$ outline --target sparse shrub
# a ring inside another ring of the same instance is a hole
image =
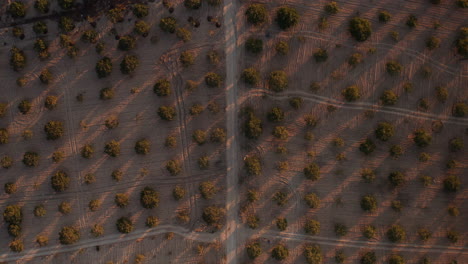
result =
[[[387,237],[390,241],[395,243],[404,241],[405,239],[406,241],[406,231],[400,225],[394,224],[388,230],[386,234],[387,234]]]
[[[157,227],[160,223],[160,219],[159,221],[158,217],[154,216],[148,216],[146,219],[145,224],[148,228],[152,228]]]
[[[174,176],[178,175],[182,170],[181,166],[179,162],[180,161],[175,160],[171,160],[166,163],[166,168],[171,175]]]
[[[148,36],[150,30],[150,26],[144,21],[140,20],[136,20],[138,21],[135,21],[134,30],[135,33],[144,37]]]
[[[170,81],[164,78],[157,81],[153,87],[153,91],[159,96],[169,96],[171,93],[171,85]]]
[[[14,46],[13,46],[10,51],[10,65],[13,69],[15,71],[19,71],[23,69],[26,65],[26,57],[23,51]]]
[[[361,202],[361,207],[364,211],[371,212],[375,212],[377,209],[377,200],[375,196],[373,195],[366,195],[362,197]]]
[[[407,93],[411,93],[413,90],[413,84],[409,82],[405,82],[403,85],[403,90]]]
[[[274,71],[270,73],[268,83],[269,89],[273,90],[275,92],[279,92],[284,91],[287,87],[288,89],[288,79],[287,74],[283,71]]]
[[[262,52],[263,48],[263,42],[261,39],[253,38],[255,37],[251,37],[247,39],[245,43],[245,47],[247,51],[252,53],[255,54]]]
[[[145,4],[134,4],[133,7],[133,13],[137,18],[141,18],[146,17],[149,13],[149,7]]]
[[[273,131],[272,134],[275,138],[283,140],[286,140],[289,136],[289,134],[287,128],[283,126],[276,126]]]
[[[95,47],[95,50],[97,54],[102,55],[104,53],[105,47],[105,43],[101,41],[97,43]]]
[[[96,224],[92,227],[92,228],[90,232],[94,237],[99,237],[103,235],[104,235],[104,227],[102,225]]]
[[[391,124],[387,122],[383,122],[379,123],[375,131],[375,134],[378,139],[382,141],[388,141],[394,135],[395,131],[394,126]]]
[[[58,211],[64,215],[67,215],[71,213],[72,209],[71,204],[68,202],[61,202],[58,207]]]
[[[399,40],[399,32],[395,31],[391,31],[389,35],[390,35],[391,39],[396,42],[400,41]]]
[[[441,101],[442,103],[446,101],[448,97],[448,92],[447,88],[442,86],[439,86],[435,88],[436,94],[436,96],[440,103]]]
[[[80,237],[80,233],[78,229],[74,227],[70,226],[64,226],[59,233],[59,239],[61,244],[66,245],[70,245],[75,243],[79,241]]]
[[[170,106],[162,106],[158,108],[158,115],[159,115],[161,119],[168,121],[172,121],[174,119],[176,115],[176,111],[174,107]]]
[[[12,1],[8,7],[8,13],[14,18],[24,18],[26,15],[26,8],[25,4],[19,1]]]
[[[402,202],[398,200],[395,200],[391,202],[391,207],[394,211],[399,213],[400,212],[402,211],[403,207],[403,206]]]
[[[257,156],[249,156],[244,158],[244,165],[248,175],[253,176],[260,175],[262,171],[262,166],[260,160]]]
[[[335,253],[335,262],[338,263],[344,263],[344,262],[346,258],[345,254],[344,253],[342,250],[337,250]]]
[[[447,236],[448,240],[452,243],[454,243],[458,242],[459,238],[459,234],[458,232],[453,230],[449,230],[448,232],[447,230]]]
[[[134,228],[132,221],[128,218],[126,217],[122,217],[118,219],[116,223],[117,230],[121,233],[126,234],[132,232]]]
[[[339,12],[339,8],[338,4],[334,1],[332,1],[330,2],[324,6],[324,8],[325,12],[331,15],[337,14]]]
[[[40,157],[38,153],[30,151],[26,152],[25,153],[23,156],[23,158],[22,162],[28,167],[36,167],[39,165],[39,161]]]
[[[84,183],[88,185],[94,183],[96,180],[96,178],[94,174],[92,173],[87,173],[86,175],[85,173],[84,179]]]
[[[211,143],[212,142],[221,143],[226,141],[226,133],[225,129],[221,128],[214,128],[211,133],[210,136]]]
[[[259,200],[259,194],[257,190],[251,189],[247,191],[247,201],[250,203],[252,203]]]
[[[48,84],[52,82],[53,78],[52,73],[49,69],[45,69],[40,73],[39,77],[40,81],[44,84]]]
[[[315,163],[310,163],[310,164],[306,166],[303,170],[305,177],[310,180],[315,181],[319,179],[320,177],[320,167]]]
[[[468,116],[468,105],[462,102],[458,103],[455,103],[453,106],[452,111],[452,115],[455,117],[463,117]]]
[[[63,32],[67,33],[72,31],[75,29],[75,25],[73,19],[69,17],[65,16],[61,16],[59,20],[59,27]]]
[[[121,6],[119,6],[108,10],[106,15],[109,20],[113,23],[120,23],[124,21],[124,14],[125,8]]]
[[[139,61],[137,57],[133,55],[126,55],[120,64],[120,70],[122,74],[130,74],[134,73],[136,69],[139,65]]]
[[[105,145],[104,149],[104,153],[105,153],[112,157],[116,157],[120,155],[120,144],[118,141],[112,140],[108,142]]]
[[[406,24],[408,27],[413,28],[417,26],[418,24],[418,20],[416,16],[412,14],[410,14],[407,19]]]
[[[118,169],[117,169],[115,170],[111,173],[111,175],[112,179],[118,182],[122,179],[123,175],[122,171]]]
[[[187,42],[191,40],[192,39],[192,35],[190,31],[188,29],[184,28],[177,28],[176,31],[176,36],[181,40],[184,42]]]
[[[38,35],[43,34],[47,34],[48,32],[48,28],[47,24],[43,21],[39,21],[33,24],[33,29],[34,33]]]
[[[391,18],[392,17],[390,13],[387,11],[383,10],[378,12],[378,17],[379,21],[384,23],[388,22]]]
[[[431,142],[432,140],[432,136],[427,132],[423,129],[417,129],[413,134],[414,137],[413,140],[418,147],[424,147],[428,146]]]
[[[305,257],[308,264],[321,264],[323,260],[322,252],[320,246],[318,245],[307,245],[304,249],[304,253],[303,251],[304,257]]]
[[[17,188],[16,184],[11,182],[7,182],[6,184],[5,182],[4,189],[5,193],[10,194],[12,194],[16,193],[17,189]]]
[[[202,130],[195,130],[192,135],[192,139],[199,145],[203,145],[206,141],[206,132]]]
[[[82,33],[81,40],[86,43],[93,43],[93,44],[97,42],[98,33],[94,30],[88,30]]]
[[[428,103],[427,99],[423,98],[421,98],[418,103],[418,108],[423,111],[427,111],[429,108],[429,101]]]
[[[97,211],[100,207],[102,203],[99,199],[93,199],[95,200],[91,200],[88,204],[88,208],[91,210],[89,211]]]
[[[16,252],[21,252],[25,249],[24,248],[23,240],[17,239],[16,239],[11,242],[10,241],[9,247],[11,251]]]
[[[149,140],[145,139],[141,139],[135,143],[135,151],[138,155],[139,154],[145,155],[149,153],[150,151],[151,144]]]
[[[456,152],[462,150],[464,146],[464,142],[463,139],[459,138],[454,138],[449,141],[449,150],[452,152]]]
[[[250,259],[254,259],[261,255],[262,251],[262,250],[261,246],[259,242],[251,242],[246,245],[246,250],[247,254]]]
[[[285,231],[288,225],[287,219],[283,217],[280,217],[276,219],[276,224],[277,228],[281,231]]]
[[[399,158],[404,152],[403,148],[399,145],[392,145],[389,151],[390,155],[395,159]]]
[[[313,235],[317,235],[320,231],[320,222],[316,221],[318,220],[308,219],[305,223],[304,229],[307,234]]]
[[[377,260],[375,252],[371,251],[367,251],[361,258],[360,261],[361,264],[375,264]]]
[[[457,192],[460,188],[461,184],[461,180],[460,179],[457,175],[450,175],[446,177],[443,182],[444,190],[448,192]]]
[[[405,176],[404,174],[398,171],[395,171],[390,173],[388,178],[393,187],[399,187],[403,185],[406,181]]]
[[[268,20],[268,12],[264,4],[250,4],[245,13],[248,22],[254,25],[260,25],[264,23]]]
[[[327,50],[320,48],[316,51],[315,51],[313,55],[315,60],[317,63],[324,62],[328,59],[328,55]]]
[[[257,215],[253,214],[249,214],[247,217],[246,222],[248,227],[252,229],[256,229],[259,225],[260,219]]]
[[[388,263],[391,264],[405,264],[405,261],[402,256],[398,255],[393,255],[388,259]]]
[[[57,170],[51,178],[51,185],[54,190],[58,192],[62,192],[68,189],[70,184],[70,179],[67,173],[61,170]]]
[[[0,144],[5,144],[9,142],[9,134],[8,130],[4,128],[0,128]]]
[[[318,196],[314,193],[309,193],[305,195],[304,200],[309,207],[309,208],[316,209],[320,204],[320,200]]]
[[[113,67],[111,59],[107,57],[103,57],[102,59],[97,62],[95,69],[99,78],[103,78],[108,76],[111,74]]]
[[[151,209],[157,207],[159,204],[159,193],[157,192],[153,189],[147,186],[141,191],[140,196],[140,202],[143,207],[147,209]]]
[[[362,42],[368,39],[371,35],[372,31],[371,27],[372,27],[371,23],[366,19],[357,16],[351,19],[349,25],[349,31],[352,36],[358,41]]]
[[[348,88],[343,89],[341,93],[342,95],[348,102],[352,102],[357,100],[361,97],[360,93],[360,89],[358,86],[354,85],[350,86],[346,87]]]
[[[274,122],[279,122],[283,121],[285,116],[284,112],[281,108],[277,107],[274,107],[267,113],[267,117],[269,121]]]
[[[258,139],[261,135],[263,131],[263,128],[262,121],[258,118],[252,114],[247,119],[244,124],[244,133],[247,138],[252,139]]]
[[[161,19],[159,25],[160,29],[168,33],[175,33],[177,25],[177,20],[173,17],[165,17]]]
[[[128,51],[134,49],[136,45],[136,40],[133,36],[129,35],[125,35],[127,36],[122,36],[119,40],[118,44],[118,48],[123,51]]]
[[[460,213],[459,209],[457,208],[459,207],[454,206],[450,206],[449,205],[448,210],[449,215],[455,217],[459,215]]]
[[[285,41],[278,41],[275,46],[275,48],[276,52],[282,55],[287,55],[289,52],[289,44]]]
[[[317,118],[313,115],[311,114],[309,114],[304,117],[304,120],[307,126],[311,127],[315,127],[318,123],[318,118]]]
[[[222,83],[223,82],[223,78],[218,74],[213,72],[210,72],[206,74],[204,79],[207,86],[213,88],[219,87]]]
[[[48,237],[47,237],[43,235],[38,235],[36,238],[35,242],[41,247],[47,246],[48,245],[48,241],[49,241]]]
[[[200,169],[208,169],[210,165],[210,161],[208,156],[203,156],[198,159],[198,165]]]
[[[209,206],[204,208],[202,216],[203,220],[209,225],[219,225],[221,220],[224,218],[224,214],[225,214],[224,210],[220,207],[216,206]]]
[[[342,237],[340,236],[344,236],[346,235],[348,231],[347,227],[344,224],[338,223],[337,224],[336,223],[334,227],[335,233],[336,235]]]
[[[57,106],[58,98],[55,96],[47,96],[45,100],[44,106],[49,110],[53,110]]]
[[[64,130],[63,123],[59,121],[49,121],[44,127],[44,132],[45,130],[47,140],[54,140],[58,139],[62,137],[64,133]]]
[[[458,7],[463,8],[468,8],[468,1],[466,0],[457,0],[456,2]]]
[[[21,27],[13,27],[12,32],[13,36],[20,39],[24,39],[25,37],[24,33],[24,29]]]
[[[372,239],[376,237],[377,231],[376,227],[372,225],[366,225],[363,229],[363,231],[362,232],[364,237],[368,239]]]
[[[429,50],[433,50],[439,47],[441,42],[440,38],[434,37],[436,36],[430,36],[426,41],[426,46]]]
[[[179,58],[179,60],[183,66],[184,67],[186,68],[194,64],[195,58],[194,53],[189,51],[184,51],[186,52],[182,52]]]
[[[424,175],[423,174],[420,178],[421,181],[425,187],[430,186],[433,182],[433,178],[430,176]]]
[[[212,50],[207,53],[207,58],[209,62],[213,65],[215,65],[219,64],[220,60],[220,56],[218,52],[214,50]]]
[[[119,193],[115,195],[114,201],[117,206],[121,208],[122,208],[126,207],[129,203],[129,198],[127,194],[123,193]]]
[[[94,154],[94,148],[91,144],[87,144],[83,146],[81,150],[81,156],[84,158],[90,159]]]
[[[432,232],[425,228],[422,228],[418,229],[418,235],[420,239],[424,242],[425,242],[431,238],[432,236]]]
[[[328,21],[327,17],[323,16],[322,15],[319,19],[318,26],[319,30],[323,30],[327,29],[329,24],[328,25]]]
[[[173,190],[172,194],[173,194],[174,199],[178,201],[182,199],[185,195],[186,194],[186,190],[182,187],[180,186],[176,186]]]
[[[366,141],[360,144],[359,149],[362,152],[366,155],[370,155],[371,153],[375,151],[376,147],[375,143],[369,138],[367,138]]]
[[[387,90],[383,92],[382,96],[380,96],[380,99],[384,105],[393,105],[397,103],[398,97],[394,92],[390,90]]]
[[[282,206],[286,204],[288,201],[287,194],[283,192],[279,191],[273,195],[272,199],[278,206]]]
[[[259,84],[261,79],[260,74],[258,70],[252,67],[251,68],[247,68],[243,70],[241,77],[245,83],[250,85],[255,86]]]
[[[9,156],[3,156],[0,160],[0,166],[5,169],[10,169],[13,164],[13,159]]]
[[[361,53],[353,53],[348,59],[348,63],[351,67],[355,67],[363,61],[363,57]]]
[[[286,259],[289,255],[289,251],[287,247],[283,245],[280,244],[273,248],[271,255],[272,257],[273,258],[277,260],[282,260]]]
[[[391,75],[391,76],[395,76],[400,74],[403,69],[403,66],[398,62],[393,60],[386,63],[386,69],[387,73]]]
[[[75,0],[58,0],[58,3],[61,8],[65,10],[67,10],[71,9],[74,5]]]
[[[300,97],[292,97],[289,101],[290,106],[297,110],[301,107],[303,103],[303,99]]]
[[[282,30],[286,30],[297,25],[299,21],[300,17],[296,9],[289,7],[282,7],[277,10],[276,15],[276,19],[275,19],[278,25]]]

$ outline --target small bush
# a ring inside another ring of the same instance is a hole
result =
[[[132,232],[134,228],[132,221],[128,218],[126,217],[122,217],[118,219],[116,223],[117,230],[121,233],[126,234]]]
[[[316,51],[315,51],[313,55],[315,60],[317,63],[324,62],[328,59],[328,55],[327,50],[320,48]]]
[[[24,156],[23,154],[23,158],[22,162],[28,167],[36,167],[39,165],[39,161],[40,157],[38,153],[29,151],[27,152],[25,152]]]
[[[405,261],[402,256],[398,255],[393,255],[388,259],[388,263],[391,264],[405,264]]]
[[[223,209],[219,207],[215,206],[209,206],[204,208],[202,216],[203,220],[209,225],[219,225],[221,220],[225,217],[224,216],[225,213]]]
[[[208,156],[201,156],[198,160],[198,165],[200,169],[208,169],[210,165],[210,161]]]
[[[447,88],[442,86],[439,86],[435,88],[436,94],[436,98],[437,96],[438,101],[442,103],[446,101],[448,97],[448,92]]]
[[[158,115],[159,115],[161,119],[168,121],[172,121],[174,119],[176,115],[176,111],[174,107],[170,106],[162,106],[158,108]]]
[[[277,107],[274,107],[267,113],[267,117],[269,121],[274,122],[279,122],[283,121],[285,116],[284,112],[281,108]]]
[[[212,50],[207,53],[207,58],[209,62],[213,65],[215,65],[219,64],[220,60],[220,56],[218,52],[214,50]]]
[[[206,132],[202,130],[195,130],[192,135],[192,139],[199,145],[203,145],[206,141]]]
[[[202,1],[200,0],[184,0],[184,6],[188,9],[193,9],[191,10],[199,9],[201,6],[202,5]]]
[[[459,238],[459,234],[458,232],[453,230],[449,230],[448,232],[447,230],[447,236],[448,240],[452,243],[454,243],[458,242]]]
[[[96,178],[94,174],[92,173],[88,173],[84,175],[84,183],[88,185],[94,183],[96,180]]]
[[[59,212],[65,215],[69,214],[70,213],[71,213],[72,208],[70,203],[66,202],[61,202],[58,207]]]
[[[418,147],[424,147],[428,146],[431,142],[432,140],[432,136],[427,132],[423,129],[417,129],[413,134],[414,137],[413,140]]]
[[[460,213],[459,209],[457,208],[459,207],[454,206],[450,206],[449,205],[448,210],[449,215],[455,217],[459,215]]]
[[[392,17],[390,13],[387,11],[383,10],[378,12],[378,17],[379,21],[385,23],[389,21],[390,21],[391,17]]]
[[[337,223],[337,225],[336,223],[334,227],[335,233],[336,235],[342,237],[340,236],[344,236],[346,235],[348,231],[347,227],[343,224]]]
[[[412,14],[410,15],[409,15],[407,19],[406,24],[408,27],[413,28],[417,26],[418,24],[418,20],[416,16]]]
[[[389,150],[390,155],[395,159],[398,159],[402,154],[403,156],[404,151],[402,147],[399,145],[393,145]]]
[[[0,166],[5,169],[10,169],[13,164],[13,159],[9,156],[3,156],[0,160]]]
[[[360,261],[361,264],[375,264],[377,260],[375,252],[371,251],[367,251],[361,258]]]
[[[343,90],[342,91],[341,93],[343,97],[344,97],[346,101],[351,102],[358,100],[361,96],[360,93],[360,89],[358,86],[354,85],[350,86],[349,86]]]
[[[304,248],[304,252],[303,253],[305,257],[308,264],[321,264],[323,260],[322,252],[320,246],[318,245],[309,245]],[[338,263],[341,263],[345,260],[343,259],[344,260]]]
[[[247,217],[246,222],[248,227],[252,229],[256,229],[259,225],[260,219],[257,215],[253,214],[249,214]]]
[[[466,0],[457,0],[456,2],[458,7],[463,8],[468,8],[468,1]]]
[[[353,53],[348,59],[348,63],[351,67],[355,67],[363,61],[363,57],[361,53]]]
[[[421,241],[426,242],[432,237],[432,232],[425,228],[419,228],[417,232],[419,237]]]
[[[52,82],[53,78],[52,74],[49,69],[45,69],[40,73],[39,78],[41,82],[41,83],[46,84],[50,84]]]
[[[177,21],[175,18],[171,17],[165,17],[160,20],[159,26],[162,31],[169,33],[175,33],[177,25]]]
[[[366,141],[360,144],[359,149],[362,152],[366,155],[370,155],[371,153],[375,151],[376,147],[375,143],[369,138],[367,138]]]
[[[390,90],[385,90],[380,98],[380,99],[384,105],[386,105],[390,106],[396,104],[398,97],[394,92]]]
[[[220,143],[227,141],[226,140],[226,133],[225,129],[221,128],[214,128],[211,133],[210,136],[210,138],[211,142]]]
[[[26,65],[26,57],[23,51],[14,46],[13,46],[11,50],[10,51],[10,65],[13,69],[15,71],[19,71],[23,69]]]
[[[104,154],[105,153],[112,157],[116,157],[120,155],[120,143],[114,140],[112,140],[108,142],[105,144],[104,150]]]
[[[363,231],[362,232],[364,237],[368,239],[372,239],[376,237],[377,231],[376,227],[372,225],[366,225],[363,229]]]
[[[104,124],[107,129],[112,129],[117,128],[119,124],[119,120],[117,116],[110,116],[110,117],[106,119]]]
[[[165,79],[161,79],[157,81],[153,87],[153,91],[159,96],[169,96],[171,93],[171,84],[169,80]]]
[[[460,179],[457,175],[450,175],[446,177],[443,182],[444,190],[448,192],[457,192],[460,188],[461,184],[461,180]]]
[[[248,22],[254,25],[260,25],[264,23],[268,20],[268,12],[264,4],[250,4],[245,13]]]
[[[153,228],[158,226],[160,222],[161,221],[157,218],[159,217],[153,216],[149,216],[146,218],[145,225],[149,228]]]
[[[453,106],[452,111],[452,115],[455,117],[463,117],[468,116],[468,105],[464,103],[460,102],[461,103],[455,103]]]
[[[129,203],[129,198],[127,194],[123,193],[119,193],[115,195],[114,201],[116,205],[120,208],[122,208],[126,207]]]
[[[138,154],[145,155],[149,153],[150,151],[151,144],[149,140],[145,139],[141,139],[135,143],[135,147],[134,148],[136,153]]]
[[[111,74],[113,66],[112,63],[111,59],[107,57],[103,57],[102,59],[97,62],[95,69],[99,78],[103,78],[108,76]]]
[[[9,183],[5,183],[4,188],[5,193],[9,194],[13,194],[16,193],[17,189],[17,187],[15,183],[7,182]]]
[[[147,186],[141,191],[140,196],[140,202],[143,207],[147,209],[151,209],[159,206],[159,193],[157,192],[153,189]]]
[[[338,4],[334,1],[332,1],[330,2],[324,6],[324,8],[325,12],[331,15],[337,14],[339,12],[339,8]]]
[[[244,124],[244,133],[247,138],[252,139],[258,139],[261,135],[263,131],[263,127],[262,122],[260,119],[253,115],[252,115],[247,118],[247,119]]]
[[[271,255],[272,257],[273,258],[277,260],[282,260],[286,259],[289,255],[289,251],[288,248],[283,245],[280,244],[273,248]]]
[[[272,134],[275,138],[283,140],[285,140],[289,137],[289,133],[286,127],[282,126],[276,126],[273,131]]]
[[[61,16],[59,22],[59,27],[63,32],[67,33],[72,31],[75,29],[75,25],[73,19],[69,17],[63,16]]]
[[[13,224],[20,225],[22,221],[23,214],[22,209],[22,207],[18,205],[7,205],[5,209],[3,215],[4,221],[9,224]]]
[[[144,37],[147,37],[149,33],[150,29],[150,27],[146,22],[141,20],[136,20],[134,26],[134,31],[135,33]]]
[[[254,259],[261,255],[262,251],[262,250],[261,246],[259,242],[251,242],[246,245],[246,250],[247,254],[250,259]]]
[[[320,167],[315,163],[310,163],[310,164],[306,166],[303,170],[305,177],[310,180],[315,181],[319,179],[320,177]]]
[[[51,185],[54,190],[58,192],[62,192],[68,189],[70,185],[70,179],[67,173],[61,170],[58,171],[57,170],[51,178]]]
[[[213,72],[210,72],[206,74],[204,79],[207,86],[213,88],[219,87],[222,83],[223,82],[223,78],[218,74]]]
[[[136,40],[133,36],[129,35],[125,35],[127,36],[122,36],[119,40],[118,44],[118,48],[123,51],[128,51],[134,49],[136,45]]]
[[[134,15],[138,18],[142,18],[148,16],[149,12],[149,8],[148,5],[144,4],[134,4],[133,6],[133,10],[132,10]]]
[[[304,200],[309,207],[309,208],[316,209],[320,204],[320,200],[318,196],[314,193],[309,193],[305,195]]]
[[[308,219],[305,223],[304,229],[307,234],[313,235],[317,235],[320,231],[320,222],[316,221],[318,220]]]
[[[179,58],[179,60],[183,66],[184,67],[186,68],[194,64],[195,58],[194,53],[189,51],[184,51],[186,52],[182,52]]]
[[[257,54],[263,51],[263,42],[261,39],[253,38],[255,37],[251,37],[247,39],[245,43],[245,47],[247,51],[253,53],[253,54]]]
[[[276,219],[276,224],[277,228],[281,231],[285,231],[287,229],[288,223],[286,218],[282,217]]]
[[[181,40],[184,42],[187,42],[191,40],[192,39],[192,35],[190,31],[188,29],[184,28],[177,28],[176,31],[176,36]]]
[[[403,69],[403,66],[399,63],[396,61],[390,61],[386,63],[386,69],[387,73],[391,75],[391,76],[395,76],[400,74]]]
[[[48,241],[49,241],[48,237],[47,237],[43,235],[38,235],[36,238],[35,242],[41,247],[47,246],[48,245]]]
[[[404,174],[398,171],[395,171],[390,173],[388,178],[393,187],[399,187],[403,185],[406,181],[405,176]]]
[[[111,173],[111,175],[112,179],[118,182],[122,179],[123,175],[122,171],[118,169],[117,169],[115,170]]]
[[[360,205],[363,210],[369,212],[375,212],[377,209],[377,200],[375,196],[373,195],[366,195],[362,197]]]
[[[275,19],[278,25],[282,30],[286,30],[297,25],[299,21],[300,17],[296,9],[289,7],[282,7],[277,10],[276,15],[276,19]]]
[[[5,144],[9,142],[9,134],[8,130],[4,128],[0,128],[0,144]]]
[[[118,6],[107,11],[107,18],[113,23],[120,23],[124,21],[124,14],[125,8],[121,6]]]
[[[11,242],[10,241],[9,247],[11,251],[16,252],[22,252],[24,250],[24,246],[23,241],[19,239],[16,239]]]
[[[81,150],[81,156],[88,159],[92,158],[94,154],[94,148],[91,144],[87,144],[83,146]]]
[[[375,131],[375,134],[378,139],[382,141],[387,141],[392,137],[394,136],[395,130],[393,125],[387,122],[380,122],[377,127]]]
[[[174,176],[178,175],[182,170],[181,166],[179,162],[180,161],[175,160],[171,160],[166,163],[166,168],[171,175]]]
[[[372,30],[372,26],[369,20],[359,17],[355,17],[350,20],[349,27],[349,31],[350,33],[357,41],[362,42],[366,40],[371,36]]]
[[[172,136],[168,136],[165,141],[165,147],[172,148],[176,147],[177,143],[176,137]]]
[[[97,41],[98,33],[94,30],[88,30],[82,33],[81,40],[86,43],[91,43],[95,44]]]
[[[46,23],[42,21],[37,21],[39,22],[34,23],[33,28],[34,33],[39,35],[42,34],[47,34],[48,32],[48,27]]]
[[[26,15],[26,8],[25,4],[19,1],[14,1],[13,3],[12,1],[8,7],[8,13],[14,18],[24,18]]]
[[[90,232],[94,237],[99,237],[103,235],[104,235],[104,227],[102,225],[96,224],[92,227],[92,228]]]
[[[59,121],[49,121],[44,127],[44,132],[45,130],[47,140],[54,140],[58,139],[62,137],[64,133],[64,130],[63,123]]]
[[[457,152],[463,149],[464,145],[464,143],[463,139],[459,138],[454,138],[449,141],[449,150],[452,152]]]
[[[61,244],[66,245],[70,245],[75,243],[79,241],[80,237],[80,233],[78,229],[74,227],[70,226],[64,226],[59,233],[59,239]]]
[[[387,237],[390,241],[395,243],[404,241],[405,239],[406,241],[406,231],[399,225],[395,224],[390,227],[387,232]]]
[[[272,200],[279,206],[284,206],[288,201],[287,194],[283,192],[279,191],[273,195]]]
[[[183,198],[184,198],[185,194],[186,194],[186,190],[182,187],[180,186],[176,186],[173,190],[172,194],[175,200],[179,201],[180,200]]]
[[[44,106],[49,110],[53,110],[57,106],[58,98],[55,96],[47,96],[45,100]]]
[[[58,3],[61,8],[65,10],[67,10],[71,9],[74,5],[75,0],[58,0]]]
[[[130,74],[134,73],[136,69],[139,65],[139,61],[137,57],[133,55],[126,55],[120,64],[120,70],[122,74]]]
[[[99,199],[93,199],[95,200],[91,200],[88,204],[88,207],[92,212],[97,211],[100,207],[102,203]]]
[[[441,42],[440,38],[434,37],[436,36],[430,36],[426,41],[426,46],[429,50],[433,50],[439,47]]]
[[[257,156],[249,156],[244,158],[244,165],[248,175],[253,176],[260,175],[262,171],[262,166],[260,160]]]
[[[280,92],[286,90],[284,89],[288,88],[288,78],[285,72],[283,71],[274,71],[270,73],[268,83],[269,89],[270,89],[276,92]]]
[[[254,86],[258,85],[259,84],[261,79],[260,74],[258,70],[254,68],[248,68],[244,69],[241,75],[242,80],[247,84]]]
[[[275,46],[275,48],[276,52],[282,55],[287,55],[289,52],[289,44],[285,41],[278,41]]]

